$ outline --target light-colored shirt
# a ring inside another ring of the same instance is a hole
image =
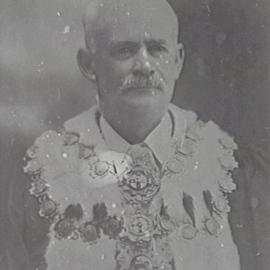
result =
[[[174,130],[173,123],[172,114],[168,112],[161,120],[160,122],[145,139],[144,142],[151,150],[161,164],[166,161],[169,157],[170,153],[168,146],[169,145],[173,135],[173,128]],[[124,153],[128,151],[131,146],[131,144],[127,142],[124,138],[119,135],[105,119],[102,115],[100,121],[100,127],[107,145],[111,150],[120,152]]]

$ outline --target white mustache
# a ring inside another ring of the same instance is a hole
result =
[[[140,77],[128,76],[124,81],[121,87],[120,88],[121,90],[125,90],[131,88],[157,88],[161,90],[165,88],[164,80],[156,76],[154,78],[153,76],[151,77],[145,78],[147,77]]]

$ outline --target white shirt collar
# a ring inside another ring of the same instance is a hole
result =
[[[159,124],[147,137],[144,142],[153,152],[156,157],[159,161],[161,163],[165,162],[169,158],[171,150],[169,146],[172,138],[173,122],[170,114],[166,112],[166,114],[162,119]],[[105,120],[103,116],[101,116],[100,123],[100,127],[106,143],[109,148],[114,151],[126,153],[131,145],[113,129],[109,123]]]

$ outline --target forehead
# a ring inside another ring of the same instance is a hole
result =
[[[173,41],[177,41],[178,31],[178,21],[176,16],[168,3],[164,0],[138,0],[134,1],[126,0],[112,0],[111,4],[106,3],[100,6],[97,15],[95,22],[95,27],[91,26],[97,37],[101,37],[116,41],[135,40],[147,38],[152,39],[160,39],[168,42]]]
[[[172,27],[172,21],[165,18],[160,17],[156,14],[149,15],[143,14],[138,14],[130,12],[131,13],[124,14],[117,17],[114,23],[110,24],[107,30],[108,35],[111,40],[132,40],[155,39],[161,39],[167,41],[171,41],[175,39],[176,41],[177,36],[175,27]]]

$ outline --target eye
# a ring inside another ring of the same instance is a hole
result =
[[[122,47],[124,48],[120,48],[117,53],[119,54],[117,55],[124,57],[128,57],[132,55],[132,48],[126,47]]]
[[[134,55],[136,54],[137,48],[136,46],[128,45],[125,45],[121,46],[117,46],[112,49],[111,52],[112,57],[113,57],[118,60],[124,60],[128,59]]]
[[[168,51],[168,50],[165,45],[164,45],[157,43],[153,43],[148,45],[148,50],[151,55],[156,56],[161,55],[159,54],[167,53]]]

